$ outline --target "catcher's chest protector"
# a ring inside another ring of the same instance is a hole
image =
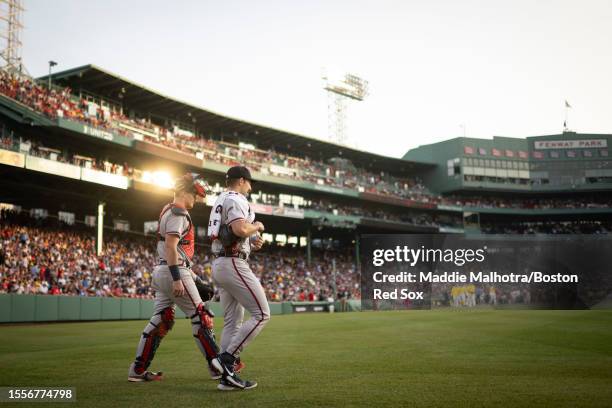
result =
[[[179,252],[185,255],[190,262],[195,252],[195,228],[187,210],[171,203],[167,205],[163,208],[159,218],[158,234],[161,241],[166,239],[160,234],[160,228],[163,216],[167,211],[171,211],[172,215],[181,217],[185,217],[188,222],[188,228],[180,235],[178,247]]]

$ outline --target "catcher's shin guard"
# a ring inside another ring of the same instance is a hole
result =
[[[191,318],[193,335],[195,339],[196,344],[210,365],[211,360],[217,357],[219,352],[219,348],[216,342],[213,326],[213,322],[212,317],[214,317],[211,311],[210,312],[203,302],[197,306],[196,313]]]
[[[174,307],[167,307],[159,313],[154,315],[150,320],[142,334],[137,351],[137,355],[134,364],[134,368],[135,374],[142,374],[147,370],[163,337],[171,330],[174,324]]]

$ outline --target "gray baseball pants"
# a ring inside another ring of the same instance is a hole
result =
[[[161,312],[165,308],[174,306],[174,304],[178,305],[183,312],[189,317],[195,314],[197,306],[202,302],[193,278],[194,273],[189,269],[184,267],[180,267],[180,274],[181,280],[185,289],[185,295],[178,297],[174,296],[172,287],[173,281],[168,266],[164,265],[159,265],[155,267],[152,276],[152,287],[155,291],[154,314]]]
[[[202,301],[194,281],[194,272],[187,268],[180,266],[180,277],[185,289],[185,295],[178,297],[174,296],[172,287],[173,281],[168,266],[164,265],[155,266],[152,276],[152,287],[155,291],[154,312],[152,317],[145,327],[137,349],[135,361],[130,365],[129,376],[140,375],[148,368],[162,339],[174,324],[174,315],[175,303],[191,320],[193,335],[197,346],[210,365],[211,358],[216,357],[217,347],[212,329],[203,331],[202,319],[197,310]],[[164,331],[159,331],[161,326]]]
[[[264,290],[259,280],[250,268],[247,261],[239,258],[231,257],[219,257],[212,262],[212,278],[219,291],[220,301],[224,314],[224,326],[221,344],[221,352],[227,352],[237,357],[240,353],[259,333],[270,319],[270,311]],[[250,314],[250,319],[243,323],[244,312],[245,308]]]

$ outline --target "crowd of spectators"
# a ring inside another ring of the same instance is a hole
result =
[[[57,88],[39,84],[30,78],[0,70],[0,92],[51,118],[62,117],[82,122],[97,127],[111,130],[128,137],[139,137],[150,142],[157,143],[212,161],[229,165],[246,164],[259,172],[337,187],[344,187],[360,191],[404,198],[416,201],[450,205],[489,208],[547,209],[558,208],[607,208],[612,206],[612,199],[602,196],[587,196],[567,198],[520,198],[473,196],[469,197],[455,196],[443,197],[431,194],[417,178],[400,179],[384,173],[374,173],[355,167],[349,160],[336,158],[326,163],[304,157],[296,157],[272,150],[261,150],[246,144],[237,145],[221,141],[199,137],[193,132],[160,126],[142,118],[127,117],[120,108],[99,104],[84,98],[76,98],[69,88]],[[130,177],[141,172],[125,163],[121,164],[94,157],[90,158],[47,147],[38,141],[32,141],[14,137],[10,132],[2,131],[0,147],[24,152],[31,155]],[[406,211],[395,213],[379,210],[369,210],[360,206],[342,205],[322,200],[318,202],[306,201],[298,207],[332,213],[338,215],[349,215],[401,222],[424,226],[455,226],[459,221],[440,218],[435,214]],[[576,226],[536,227],[517,227],[517,232],[575,230]],[[514,227],[506,226],[505,230],[512,232]],[[497,225],[491,228],[498,232],[501,227]],[[597,226],[594,231],[601,230]]]
[[[0,261],[0,292],[34,294],[61,294],[87,296],[121,296],[150,298],[152,294],[150,287],[150,274],[155,261],[150,245],[145,245],[145,238],[116,233],[105,243],[104,255],[96,256],[94,231],[66,225],[53,218],[32,218],[28,213],[3,210],[0,212],[1,234]]]
[[[586,221],[550,221],[528,222],[498,223],[494,223],[490,222],[481,224],[481,232],[488,234],[608,234],[612,232],[612,221]]]
[[[227,165],[245,164],[261,173],[310,182],[315,184],[346,188],[358,191],[406,199],[418,202],[486,208],[514,208],[537,209],[562,208],[599,208],[612,206],[612,199],[595,197],[578,199],[574,198],[531,199],[500,197],[469,197],[451,196],[443,197],[430,193],[417,177],[399,178],[383,172],[376,173],[354,166],[349,160],[337,158],[325,162],[308,158],[289,155],[272,149],[262,150],[248,144],[234,144],[198,136],[194,130],[185,130],[175,126],[164,126],[152,123],[150,119],[126,116],[121,107],[108,103],[95,102],[87,98],[74,96],[70,88],[51,87],[39,84],[29,77],[0,70],[0,92],[53,119],[60,117],[88,124],[95,127],[112,131],[121,135],[163,145],[206,160]],[[85,162],[85,165],[117,174],[130,173],[130,167],[125,163],[120,165],[107,162]],[[80,164],[79,159],[59,155],[56,160]],[[33,149],[31,154],[45,156],[54,155],[52,151],[44,151]]]
[[[398,178],[384,172],[376,173],[355,167],[348,160],[336,159],[326,163],[305,157],[299,157],[277,152],[273,149],[261,150],[249,145],[238,145],[197,136],[194,131],[182,129],[176,126],[171,128],[154,124],[147,118],[131,118],[126,116],[121,108],[110,104],[97,103],[86,98],[77,98],[69,88],[51,88],[38,84],[29,77],[6,72],[2,70],[0,74],[0,92],[53,119],[60,117],[84,123],[101,129],[110,130],[121,135],[160,144],[208,160],[227,165],[245,164],[260,172],[325,185],[353,189],[363,192],[407,198],[417,201],[431,202],[435,199],[417,178]]]
[[[19,212],[3,209],[0,214],[0,293],[94,296],[146,298],[154,296],[150,287],[151,273],[157,261],[155,250],[155,237],[115,231],[107,231],[103,254],[96,255],[93,229],[75,225],[67,225],[52,217],[38,218],[25,211]],[[268,249],[252,255],[249,262],[264,286],[268,299],[272,301],[301,301],[328,300],[335,292],[337,299],[360,299],[359,272],[350,253],[336,250],[313,250],[312,262],[308,265],[304,249],[290,246],[272,247],[268,243]],[[491,225],[482,225],[483,233],[528,234],[606,234],[612,231],[612,222],[583,221],[577,222],[538,222]],[[207,247],[199,246],[194,259],[194,271],[204,279],[210,280],[211,265]]]
[[[259,253],[253,253],[250,261],[252,269],[261,280],[269,300],[275,301],[311,301],[326,300],[333,296],[335,286],[338,298],[360,299],[360,276],[353,261],[353,257],[335,252],[322,251],[314,255],[312,264],[308,266],[306,257],[303,249],[286,247]]]
[[[142,171],[131,166],[127,163],[121,164],[114,163],[107,160],[70,153],[65,150],[61,150],[45,146],[41,141],[19,138],[14,135],[12,131],[3,128],[0,134],[0,148],[17,151],[34,156],[106,172],[130,177],[140,175]],[[436,227],[444,223],[438,215],[423,212],[405,211],[395,214],[381,210],[369,210],[359,206],[341,205],[328,200],[313,201],[309,200],[302,200],[302,204],[298,205],[298,209],[310,209],[337,215],[349,215],[401,222],[422,226]],[[277,206],[281,204],[279,194],[257,194],[258,203]]]
[[[315,200],[300,200],[299,204],[283,204],[280,199],[280,196],[275,194],[255,194],[256,203],[275,206],[286,205],[305,210],[311,210],[341,216],[349,216],[362,217],[380,220],[398,222],[420,226],[438,227],[443,226],[458,226],[462,221],[460,215],[454,215],[436,213],[429,211],[425,211],[416,209],[400,208],[395,211],[390,211],[381,209],[367,208],[362,206],[343,204],[324,199]]]
[[[80,110],[74,102],[70,88],[54,89],[50,89],[25,76],[7,72],[4,70],[0,70],[0,93],[18,101],[23,104],[51,118],[56,118],[60,116],[74,117]]]
[[[126,163],[120,164],[111,162],[107,160],[75,154],[62,150],[49,147],[40,141],[27,139],[16,137],[12,131],[4,129],[0,133],[0,149],[17,151],[32,156],[56,161],[58,162],[70,164],[95,170],[118,175],[131,176],[135,169]]]
[[[612,198],[604,196],[595,196],[586,194],[579,197],[573,197],[535,198],[503,197],[473,196],[446,196],[441,200],[441,204],[469,207],[486,208],[506,208],[529,209],[577,209],[600,208],[608,208],[612,207]]]
[[[301,199],[299,204],[293,206],[300,209],[308,209],[336,215],[364,217],[374,219],[406,223],[418,226],[437,227],[461,227],[462,221],[460,215],[452,215],[428,211],[418,211],[407,209],[394,212],[378,209],[369,209],[363,206],[340,204],[326,199],[312,200]],[[143,172],[131,166],[127,163],[120,164],[93,157],[88,157],[49,147],[39,141],[20,138],[15,136],[12,131],[2,127],[0,134],[0,148],[10,150],[18,151],[34,156],[114,174],[130,177],[136,177]],[[608,208],[612,207],[612,200],[604,196],[591,196],[585,195],[579,198],[507,198],[478,196],[464,197],[445,197],[439,201],[449,205],[466,206],[484,208],[567,209]],[[529,231],[540,231],[542,227],[516,227],[511,226],[503,227],[496,224],[485,232],[503,233],[507,230],[510,233],[532,233]],[[258,203],[276,206],[283,205],[278,194],[264,194],[260,192],[254,196]],[[555,229],[566,229],[562,225]]]
[[[0,213],[0,293],[67,295],[117,297],[152,298],[151,273],[157,262],[155,250],[155,238],[115,231],[107,231],[103,254],[96,255],[94,230],[78,226],[70,226],[52,218],[36,218],[23,211],[19,212],[3,209]],[[275,301],[319,300],[333,297],[333,259],[336,259],[336,289],[339,297],[359,298],[359,276],[352,262],[351,257],[334,252],[322,251],[314,255],[311,264],[307,265],[304,249],[286,247],[267,252],[254,254],[250,261],[253,268],[261,279],[269,299]],[[204,279],[210,280],[211,265],[207,247],[199,246],[194,257],[194,271]]]

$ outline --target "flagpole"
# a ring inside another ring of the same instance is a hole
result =
[[[565,102],[565,113],[564,128],[564,132],[568,131],[567,120],[568,122],[568,109],[571,108],[571,107],[566,99]]]

